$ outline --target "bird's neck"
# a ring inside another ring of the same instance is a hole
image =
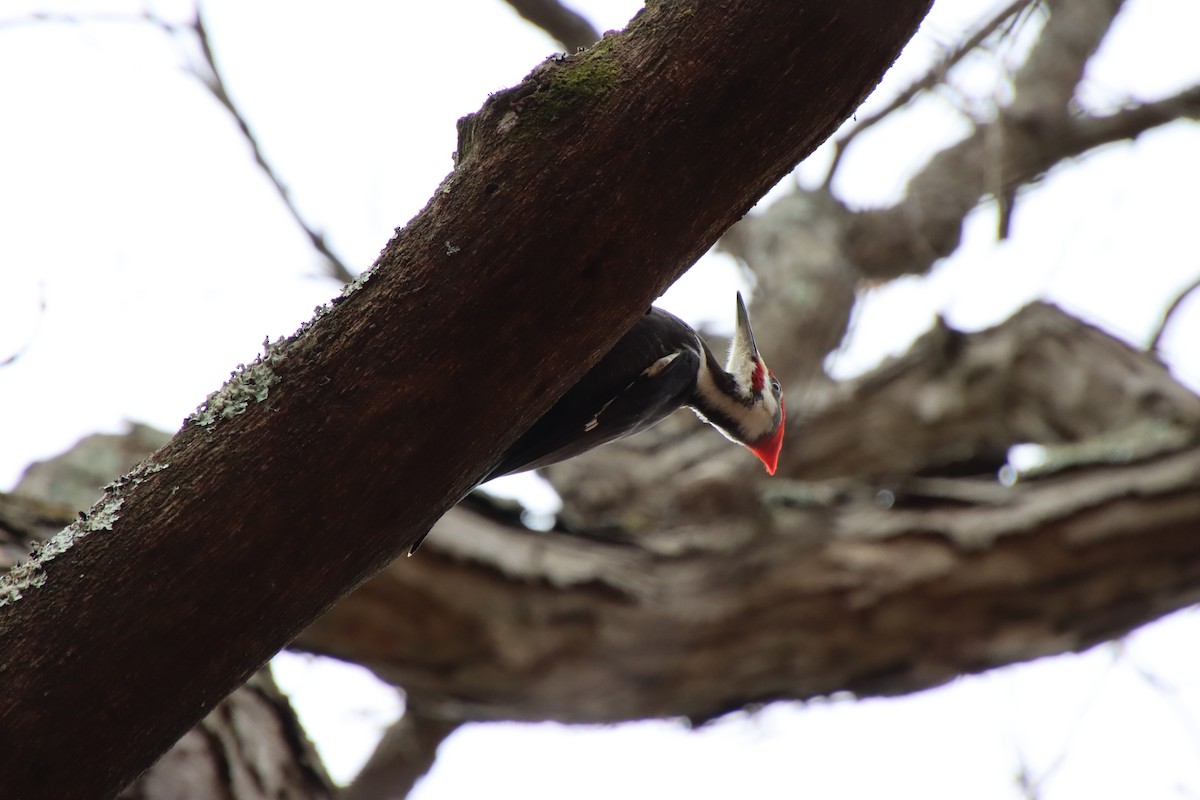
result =
[[[708,421],[737,441],[744,441],[742,422],[748,411],[751,399],[743,396],[743,391],[734,377],[726,371],[705,344],[700,341],[702,351],[692,407]]]

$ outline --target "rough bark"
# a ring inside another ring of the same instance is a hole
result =
[[[285,696],[277,689],[269,669],[264,668],[230,695],[119,796],[123,800],[202,800],[219,797],[237,800],[329,800],[337,793]],[[137,423],[124,435],[98,434],[87,437],[62,455],[30,465],[12,494],[0,493],[0,570],[9,569],[72,522],[76,508],[94,498],[102,486],[148,456],[170,438],[168,434]]]
[[[928,8],[926,2],[870,3],[853,15],[831,0],[761,2],[749,4],[654,3],[620,33],[581,55],[545,62],[517,88],[498,94],[461,127],[458,166],[430,203],[388,246],[371,274],[289,340],[270,345],[261,360],[237,373],[152,460],[111,487],[92,511],[6,580],[0,618],[0,666],[7,690],[0,697],[0,727],[16,742],[56,742],[56,747],[0,750],[5,795],[25,798],[114,795],[304,626],[414,542],[470,487],[511,440],[554,401],[720,233],[846,117],[883,74]],[[99,714],[77,713],[100,702]]]

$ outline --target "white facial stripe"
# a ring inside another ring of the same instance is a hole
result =
[[[697,392],[708,407],[737,423],[741,430],[736,433],[746,436],[746,442],[754,442],[769,434],[773,430],[778,403],[772,392],[764,391],[758,395],[754,402],[747,405],[727,395],[718,388],[709,370],[706,358],[702,359],[697,384]],[[749,386],[742,386],[742,380],[737,380],[739,387],[748,399],[753,394]]]
[[[734,340],[731,344],[726,364],[726,371],[732,375],[744,396],[748,397],[753,393],[752,378],[756,364],[752,350],[748,346],[748,341],[742,340],[735,336]]]

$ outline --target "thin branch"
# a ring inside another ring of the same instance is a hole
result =
[[[0,30],[39,23],[75,24],[96,23],[147,23],[171,35],[186,31],[196,36],[204,62],[204,71],[193,66],[188,70],[210,93],[234,120],[240,132],[250,147],[255,162],[269,180],[291,216],[307,237],[312,245],[324,258],[329,276],[343,283],[353,281],[356,275],[350,268],[330,247],[323,233],[319,232],[304,218],[278,173],[268,162],[244,114],[231,98],[222,74],[217,65],[208,33],[197,5],[192,23],[181,24],[159,17],[148,11],[138,15],[102,14],[83,15],[71,14],[36,13],[23,17],[0,21]]]
[[[1065,141],[1072,149],[1061,157],[1069,157],[1102,145],[1135,138],[1148,130],[1179,119],[1200,120],[1200,84],[1159,100],[1131,106],[1107,116],[1077,119],[1071,122]],[[1056,143],[1051,140],[1046,143],[1052,145]]]
[[[1162,338],[1173,316],[1191,294],[1200,288],[1200,277],[1197,277],[1194,281],[1184,288],[1173,300],[1168,306],[1154,332],[1147,348],[1150,352],[1157,352],[1161,343]]]
[[[989,193],[1000,196],[1036,181],[1061,162],[1108,144],[1134,139],[1145,132],[1178,119],[1200,119],[1200,85],[1168,98],[1128,108],[1104,117],[1071,119],[1068,112],[1047,110],[1044,124],[1025,125],[1003,118],[993,125],[1006,125],[1003,152],[990,145],[991,125],[980,127],[972,136],[940,152],[910,181],[906,200],[889,208],[859,212],[849,223],[844,239],[847,254],[864,276],[878,280],[890,280],[901,275],[926,273],[937,259],[953,251],[958,245],[963,218]],[[987,176],[999,163],[999,181]]]
[[[591,46],[600,38],[600,34],[585,17],[555,0],[504,0],[522,17],[560,42],[568,53]]]
[[[246,117],[230,96],[223,76],[216,62],[207,29],[197,6],[195,16],[189,27],[196,36],[207,68],[207,75],[193,69],[193,74],[208,89],[210,93],[234,119],[243,137],[249,145],[256,163],[274,187],[278,195],[297,224],[305,233],[313,247],[325,258],[330,276],[343,283],[354,281],[355,273],[331,249],[324,235],[307,222],[296,205],[289,190],[273,167],[267,162],[256,136],[250,128]]]
[[[34,12],[23,16],[0,20],[0,30],[13,29],[30,25],[50,23],[71,25],[105,23],[138,23],[149,22],[173,34],[178,26],[146,13],[135,16],[123,13],[107,13],[73,14],[49,12]]]
[[[905,106],[920,94],[931,89],[944,82],[949,71],[966,56],[973,52],[1007,20],[1028,10],[1039,0],[1014,0],[980,26],[973,34],[961,42],[928,70],[924,75],[899,94],[885,107],[871,114],[862,117],[856,126],[834,142],[834,155],[822,185],[826,188],[830,185],[842,158],[851,142],[859,135],[899,109]]]
[[[1042,125],[1057,116],[1066,120],[1073,113],[1072,102],[1087,65],[1107,36],[1125,0],[1045,0],[1050,15],[1037,41],[1013,79],[1013,99],[1005,114],[1018,120],[1031,120]]]
[[[1036,180],[1062,161],[1105,143],[1128,138],[1168,120],[1164,115],[1173,101],[1162,101],[1099,119],[1080,119],[1071,99],[1089,59],[1103,41],[1120,7],[1120,0],[1059,0],[1047,3],[1051,14],[1028,58],[1013,79],[1013,101],[991,124],[977,125],[972,136],[940,151],[909,181],[905,199],[889,208],[873,209],[853,215],[841,236],[846,257],[869,279],[888,280],[907,274],[925,274],[939,258],[954,252],[961,240],[963,220],[986,195],[1003,195],[1007,190]],[[1188,106],[1191,89],[1174,99],[1175,105]],[[1004,143],[999,152],[994,145],[997,141]]]
[[[28,336],[26,342],[11,353],[0,360],[0,368],[9,366],[17,361],[29,350],[41,329],[47,308],[44,285],[39,287],[38,316],[33,329]]]

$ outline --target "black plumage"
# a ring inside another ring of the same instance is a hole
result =
[[[648,429],[681,407],[692,403],[701,357],[712,359],[693,329],[675,316],[653,306],[616,345],[506,452],[485,480],[547,465],[570,458],[600,445]],[[659,363],[674,356],[669,363]]]

